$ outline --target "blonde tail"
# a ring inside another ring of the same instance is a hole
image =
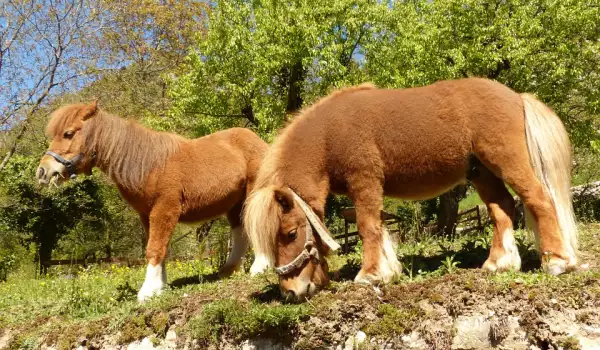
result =
[[[563,240],[572,256],[576,256],[578,252],[578,243],[577,230],[571,195],[571,148],[569,138],[564,126],[556,114],[531,94],[521,94],[524,104],[526,131],[526,137],[530,159],[537,177],[541,182],[545,190],[550,196],[554,204]],[[527,227],[534,231],[539,248],[539,238],[537,224],[529,211],[525,208]]]

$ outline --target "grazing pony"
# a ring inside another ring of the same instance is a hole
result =
[[[58,184],[81,173],[89,175],[93,167],[98,167],[114,181],[124,199],[138,212],[143,224],[147,241],[146,254],[148,265],[145,281],[138,294],[138,300],[142,301],[161,292],[166,283],[165,259],[171,234],[178,222],[195,222],[226,215],[232,230],[232,250],[225,265],[220,269],[220,276],[228,276],[239,266],[248,246],[247,238],[242,228],[241,216],[244,200],[252,188],[260,162],[268,145],[248,129],[234,128],[191,140],[172,134],[150,130],[132,121],[128,121],[99,110],[95,101],[90,104],[74,104],[61,107],[53,113],[47,127],[47,134],[52,140],[48,151],[41,159],[37,173],[38,181],[43,184],[53,183]],[[261,259],[257,259],[252,269],[255,273],[261,270]]]
[[[280,278],[280,287],[284,295],[298,299],[310,296],[328,281],[328,267],[324,255],[338,247],[322,224],[326,198],[329,193],[347,194],[356,207],[358,229],[363,245],[363,262],[355,282],[388,283],[402,271],[391,241],[379,218],[384,195],[413,200],[434,198],[469,178],[487,206],[495,225],[490,255],[482,268],[492,271],[519,269],[521,262],[513,234],[514,200],[504,184],[509,185],[521,198],[531,215],[528,222],[536,233],[548,273],[557,274],[576,268],[577,235],[570,193],[571,150],[567,132],[558,117],[532,95],[517,93],[499,83],[477,77],[450,81],[441,81],[428,86],[405,89],[378,89],[368,84],[336,91],[305,110],[286,127],[267,152],[259,170],[255,187],[245,204],[244,225],[257,254],[263,255],[275,266]]]

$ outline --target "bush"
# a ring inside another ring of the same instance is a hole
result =
[[[17,260],[17,258],[15,254],[7,252],[8,251],[0,251],[0,282],[6,281],[9,272],[15,268]]]

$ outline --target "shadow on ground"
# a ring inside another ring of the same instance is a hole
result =
[[[426,256],[422,254],[409,255],[405,255],[401,258],[404,274],[408,268],[416,273],[419,269],[422,273],[429,273],[438,270],[449,258],[451,262],[456,262],[458,268],[467,269],[480,269],[488,257],[490,248],[479,245],[476,241],[469,241],[457,250],[446,250],[442,248],[442,251],[437,254]],[[536,250],[530,245],[526,245],[520,244],[519,251],[522,261],[521,271],[528,272],[536,270],[540,268],[540,259]],[[335,281],[349,281],[354,279],[360,269],[360,265],[356,262],[349,262],[336,271],[330,272],[331,279]]]
[[[171,288],[181,288],[190,285],[194,285],[204,283],[214,282],[220,279],[219,278],[217,273],[210,273],[212,274],[207,274],[194,276],[190,276],[176,279],[169,284]]]

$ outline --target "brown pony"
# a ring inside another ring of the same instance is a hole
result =
[[[241,223],[241,214],[243,203],[253,184],[261,159],[268,146],[256,135],[247,129],[235,128],[192,140],[172,134],[150,130],[132,121],[127,121],[104,112],[94,102],[90,104],[75,104],[64,106],[54,112],[47,126],[47,133],[52,140],[49,150],[41,159],[37,174],[40,184],[59,183],[80,173],[90,174],[93,167],[98,167],[114,181],[123,197],[139,214],[144,227],[147,240],[146,256],[148,260],[146,279],[138,294],[138,300],[142,301],[161,292],[166,283],[165,259],[170,238],[177,222],[197,222],[225,214],[232,229],[233,247],[226,263],[220,270],[220,276],[228,276],[239,267],[248,245]],[[264,259],[257,259],[252,268],[255,273],[263,269]]]
[[[536,233],[547,271],[557,274],[576,268],[577,236],[570,194],[570,144],[564,126],[552,111],[531,95],[517,93],[499,83],[477,78],[450,81],[442,81],[429,86],[399,90],[377,89],[371,85],[363,85],[334,92],[303,112],[285,128],[266,154],[258,173],[256,185],[245,206],[244,224],[257,253],[266,256],[280,275],[280,288],[285,295],[299,299],[314,294],[315,290],[328,282],[327,263],[321,257],[337,247],[319,220],[323,220],[326,197],[330,192],[348,195],[356,207],[358,228],[363,245],[363,263],[355,281],[371,283],[388,283],[402,271],[388,234],[381,225],[380,214],[384,195],[408,199],[427,199],[441,194],[467,179],[472,181],[494,220],[494,232],[490,255],[482,267],[491,271],[519,269],[521,262],[513,235],[514,201],[504,183],[510,185],[522,199],[533,220],[527,220]]]

